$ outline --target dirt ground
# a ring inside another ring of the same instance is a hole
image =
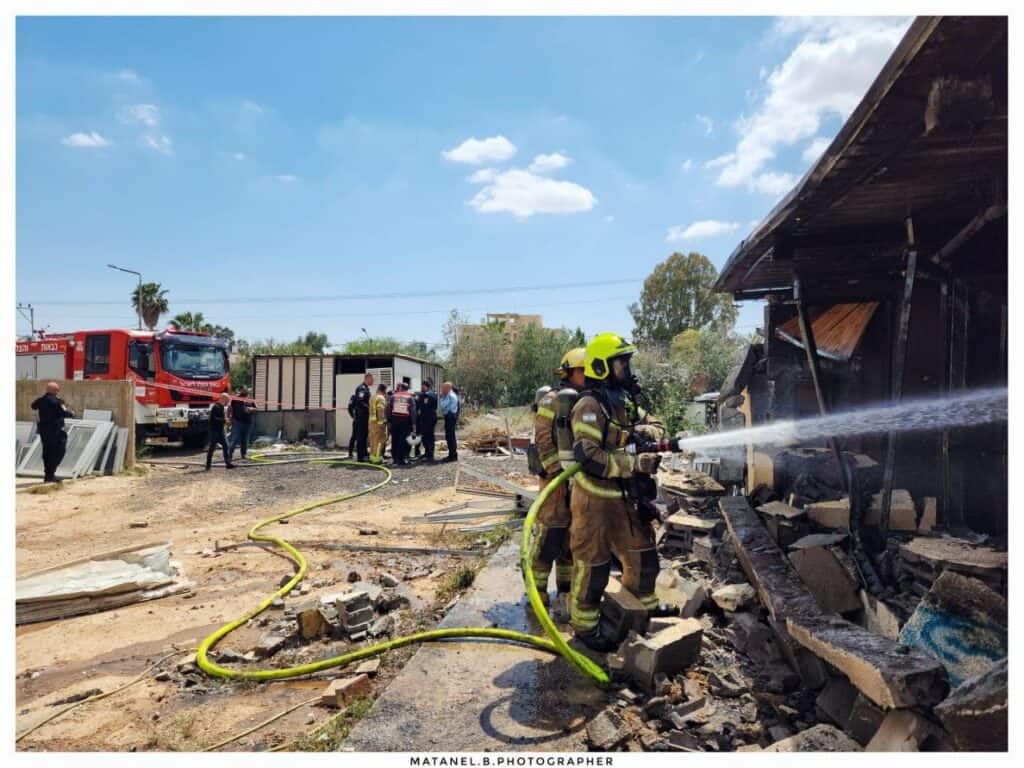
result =
[[[208,633],[254,606],[292,572],[290,561],[258,547],[216,548],[245,541],[245,532],[257,521],[319,499],[367,487],[380,478],[371,470],[301,464],[230,471],[168,465],[150,467],[144,474],[88,478],[47,494],[17,493],[16,566],[18,576],[125,546],[172,541],[172,555],[195,586],[191,593],[85,616],[18,627],[16,639],[16,700],[18,733],[54,713],[53,701],[90,689],[109,690],[130,680],[163,655],[180,648],[183,659]],[[477,534],[456,534],[454,528],[403,522],[403,518],[476,498],[454,490],[456,465],[440,464],[396,469],[391,483],[370,495],[305,513],[269,531],[297,544],[309,562],[308,593],[292,592],[297,603],[346,588],[352,573],[374,583],[385,571],[399,578],[411,606],[396,613],[398,634],[436,624],[451,596],[445,589],[461,565],[479,566],[490,545]],[[17,743],[22,750],[87,751],[199,750],[317,694],[331,678],[344,674],[336,670],[314,679],[255,684],[204,680],[203,684],[183,688],[178,680],[147,679],[109,698],[85,704]],[[338,711],[310,704],[225,749],[257,750],[289,743],[328,720]],[[275,655],[260,666],[282,666],[337,655],[351,648],[346,641],[329,640]],[[341,551],[323,545],[344,544],[479,549],[481,557]],[[497,460],[466,456],[464,460],[485,471],[531,486],[523,459]],[[263,631],[252,621],[218,645],[243,653],[251,649]],[[383,687],[413,651],[404,649],[386,654],[374,685]],[[180,658],[171,658],[162,666],[173,670]],[[128,527],[145,520],[147,528]]]

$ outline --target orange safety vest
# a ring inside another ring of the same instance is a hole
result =
[[[392,405],[392,416],[402,418],[410,418],[412,411],[413,395],[407,391],[400,391],[393,394]]]

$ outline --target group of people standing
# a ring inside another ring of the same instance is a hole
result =
[[[235,449],[239,447],[241,459],[246,459],[248,446],[251,439],[254,419],[253,415],[257,409],[255,403],[248,399],[248,389],[244,386],[237,389],[237,397],[233,398],[226,392],[222,393],[216,403],[211,407],[209,417],[209,440],[205,468],[210,471],[214,452],[219,445],[222,449],[226,468],[234,469],[233,458]],[[230,434],[225,432],[230,425]]]
[[[412,393],[410,382],[403,379],[391,393],[383,382],[374,387],[374,375],[368,372],[349,400],[348,411],[353,420],[353,430],[348,453],[361,462],[382,464],[389,437],[391,444],[391,459],[394,466],[409,466],[412,458],[422,456],[427,463],[435,462],[435,431],[439,410],[444,421],[448,454],[441,462],[458,461],[456,429],[460,405],[458,395],[450,381],[442,383],[440,396],[434,391],[432,379],[424,379],[419,393]]]

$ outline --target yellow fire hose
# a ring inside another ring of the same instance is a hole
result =
[[[598,685],[605,686],[610,681],[607,673],[595,662],[570,647],[559,633],[540,600],[530,564],[530,543],[532,527],[541,506],[556,488],[580,468],[574,464],[563,470],[538,496],[531,506],[524,522],[520,555],[529,601],[548,637],[542,637],[500,628],[452,628],[431,630],[393,639],[341,655],[294,667],[252,670],[236,670],[223,667],[210,660],[207,654],[220,640],[268,608],[277,597],[284,597],[302,580],[307,571],[307,561],[295,547],[282,538],[259,532],[266,526],[328,505],[352,499],[373,492],[390,482],[393,473],[386,467],[341,459],[315,458],[308,462],[337,466],[367,467],[383,472],[385,476],[380,482],[365,489],[318,501],[259,522],[249,530],[248,537],[251,541],[269,543],[284,549],[298,567],[296,574],[282,587],[262,601],[257,607],[216,630],[201,642],[196,653],[197,666],[209,675],[229,679],[264,681],[286,679],[348,665],[353,662],[412,644],[437,640],[486,638],[527,645],[552,653],[560,654]],[[263,456],[256,454],[254,460],[277,464]]]

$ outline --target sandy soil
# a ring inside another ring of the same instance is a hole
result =
[[[173,555],[195,586],[194,593],[65,620],[18,627],[16,645],[18,733],[53,713],[52,701],[95,687],[105,691],[128,681],[169,651],[194,648],[207,633],[247,610],[276,588],[282,576],[292,573],[289,561],[251,545],[210,554],[219,545],[242,542],[253,522],[329,495],[360,489],[378,478],[369,471],[306,465],[204,473],[195,467],[154,466],[144,476],[126,475],[85,479],[48,494],[17,493],[17,575],[130,545],[171,541]],[[196,688],[180,688],[174,680],[162,682],[150,678],[110,698],[84,705],[26,738],[17,747],[28,750],[198,750],[318,693],[327,684],[322,680],[287,681],[256,685],[212,681]],[[292,541],[467,548],[473,539],[401,520],[473,498],[454,491],[455,468],[448,464],[397,470],[393,482],[375,494],[313,511],[273,527],[275,534]],[[438,619],[436,592],[445,577],[467,559],[447,556],[349,552],[307,545],[301,547],[309,562],[309,593],[294,597],[300,602],[347,587],[350,572],[373,582],[385,571],[398,576],[414,605],[399,615],[399,628]],[[310,705],[230,747],[236,749],[261,749],[292,739],[330,717],[336,711]],[[314,643],[303,654],[271,659],[268,664],[281,665],[345,652],[346,642]],[[254,626],[240,629],[220,645],[242,652],[249,650],[262,632]],[[400,651],[386,657],[377,684],[383,685],[409,655]],[[476,461],[477,466],[494,473],[511,468],[523,472],[517,463]],[[132,521],[147,521],[146,528],[129,528]],[[360,528],[377,529],[377,535],[361,535]]]

